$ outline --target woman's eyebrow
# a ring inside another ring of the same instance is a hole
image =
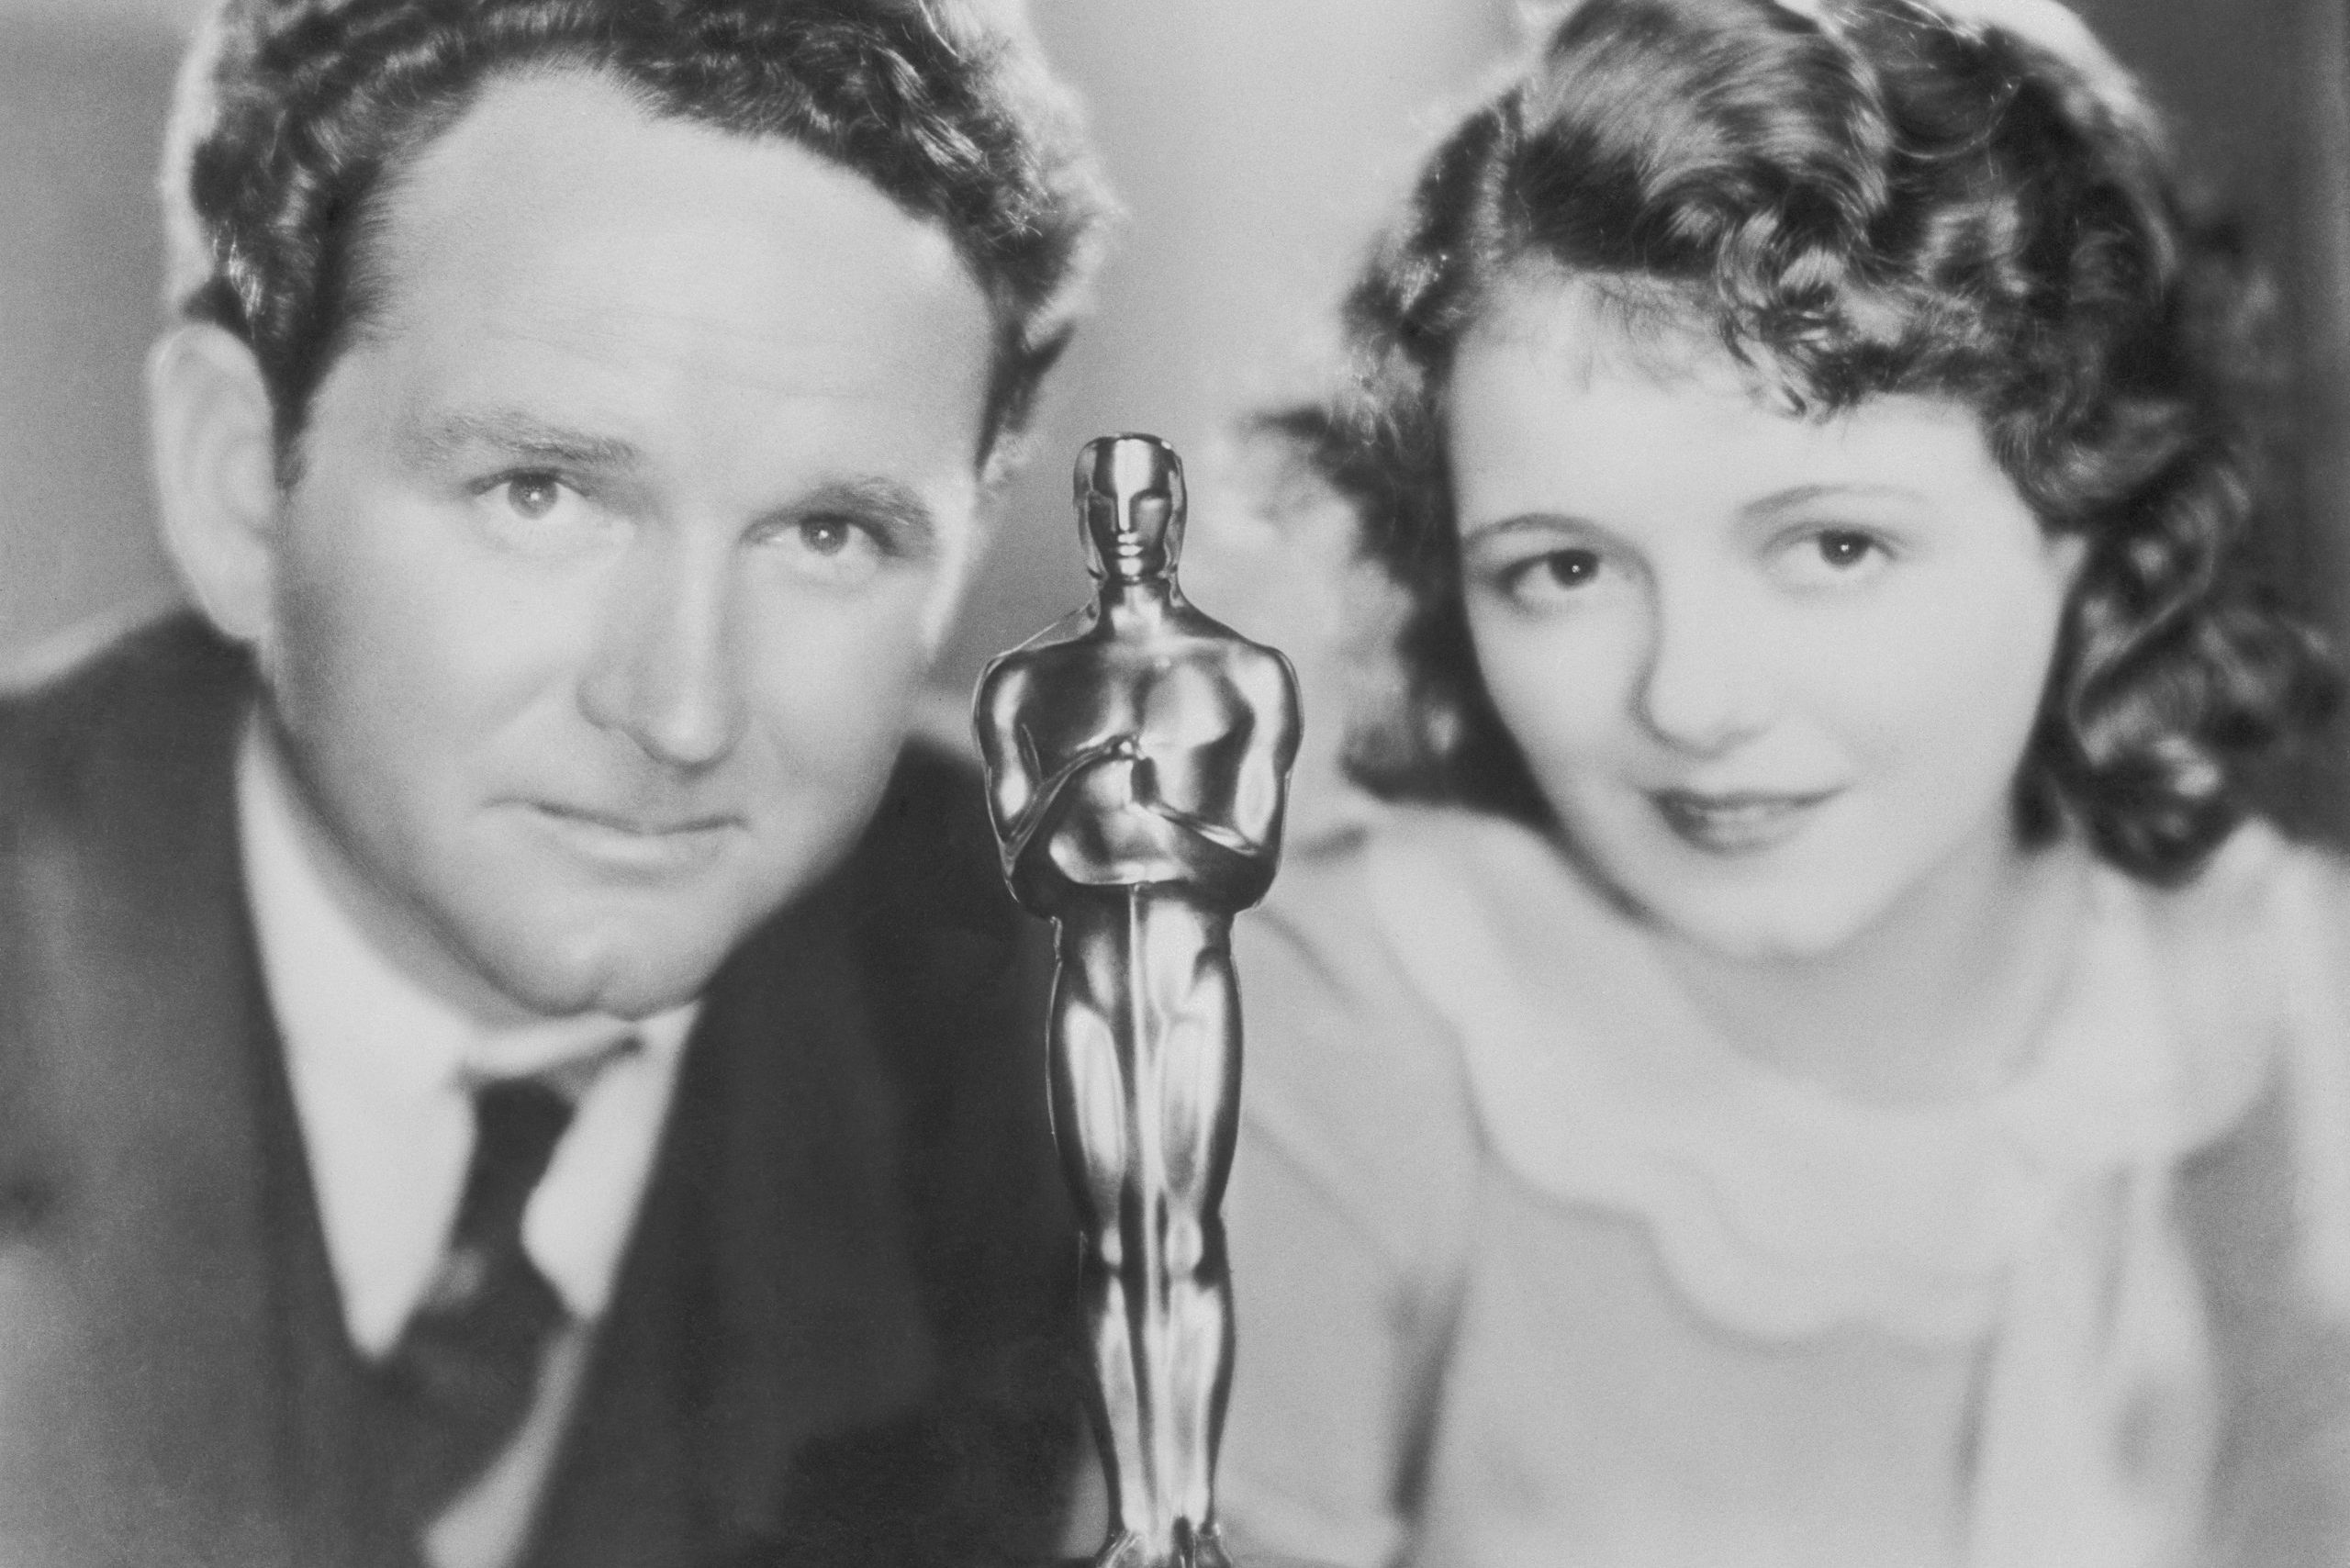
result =
[[[1529,511],[1476,524],[1462,532],[1463,548],[1478,545],[1492,539],[1505,539],[1520,533],[1604,532],[1595,522],[1572,514],[1546,511]]]
[[[1914,506],[1928,504],[1923,493],[1904,486],[1869,482],[1835,482],[1791,486],[1749,501],[1739,510],[1748,519],[1771,521],[1830,499],[1890,500]]]
[[[641,465],[641,453],[627,441],[549,422],[516,409],[456,410],[410,431],[407,445],[426,459],[444,459],[472,449],[487,448],[522,458],[604,469],[630,469]]]

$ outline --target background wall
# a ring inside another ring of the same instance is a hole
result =
[[[1069,457],[1092,434],[1139,428],[1173,440],[1192,465],[1206,572],[1218,534],[1246,529],[1219,477],[1218,433],[1231,415],[1297,384],[1376,218],[1402,186],[1416,151],[1516,36],[1513,0],[1029,0],[1046,50],[1086,95],[1106,162],[1127,207],[1095,315],[1048,395],[1032,465],[1009,489],[998,547],[941,675],[942,711],[951,710],[984,656],[1038,628],[1084,592],[1067,493]],[[180,38],[201,0],[0,0],[0,664],[100,613],[162,601],[173,591],[153,537],[138,380],[141,353],[161,316],[151,166]],[[2078,0],[2083,15],[2177,112],[2183,150],[2207,179],[2251,214],[2255,240],[2277,268],[2295,358],[2278,490],[2295,522],[2279,545],[2280,576],[2350,642],[2350,10],[2342,0]],[[2326,832],[2350,826],[2350,768],[2331,754],[2281,785],[2289,814]],[[1277,641],[1285,632],[1278,593],[1243,597],[1230,618]]]
[[[154,539],[140,388],[141,359],[159,319],[160,252],[152,172],[178,47],[178,20],[167,6],[23,4],[0,5],[0,661],[95,612],[166,597],[169,577]]]

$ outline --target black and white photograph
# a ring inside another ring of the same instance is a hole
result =
[[[2343,1568],[2350,1541],[2350,17],[2344,0],[0,0],[0,1568]]]

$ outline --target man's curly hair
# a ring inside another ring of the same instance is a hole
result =
[[[353,331],[380,303],[365,254],[386,181],[500,76],[565,66],[604,73],[633,94],[650,112],[744,136],[785,138],[863,176],[912,214],[941,222],[990,302],[997,338],[979,456],[1023,429],[1040,380],[1068,341],[1106,202],[1069,96],[1050,79],[1023,26],[982,12],[983,0],[224,0],[200,32],[182,75],[162,169],[173,304],[185,317],[218,323],[252,348],[272,397],[282,469],[289,477],[311,398]]]
[[[2252,757],[2324,718],[2336,684],[2311,635],[2253,585],[2248,568],[2263,291],[2229,231],[2189,212],[2159,126],[2084,28],[2047,0],[1996,6],[2042,27],[1972,23],[1911,0],[1585,0],[1555,27],[1530,63],[1448,134],[1345,308],[1355,375],[1334,407],[1271,415],[1358,505],[1368,548],[1416,599],[1401,644],[1414,700],[1403,722],[1359,735],[1351,762],[1360,779],[1389,797],[1450,800],[1541,822],[1548,811],[1482,688],[1467,628],[1442,426],[1450,359],[1501,279],[1529,267],[1561,269],[1628,305],[1627,321],[1664,316],[1713,336],[1796,414],[1824,418],[1886,393],[1945,396],[1975,411],[1995,458],[2047,531],[2086,541],[2039,719],[2015,784],[2019,825],[2031,842],[2071,822],[2107,859],[2150,880],[2187,877],[2247,812],[2244,774]]]

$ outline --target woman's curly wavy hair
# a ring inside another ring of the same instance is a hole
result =
[[[2043,841],[2069,820],[2108,860],[2151,880],[2187,877],[2243,816],[2250,759],[2322,720],[2335,687],[2313,637],[2253,586],[2247,566],[2262,292],[2227,230],[2188,211],[2159,127],[2084,28],[2047,0],[2001,0],[2056,28],[1972,24],[1910,0],[1586,0],[1556,26],[1530,63],[1448,134],[1345,308],[1354,375],[1335,404],[1270,416],[1359,507],[1365,545],[1415,599],[1400,644],[1412,700],[1401,720],[1358,732],[1348,759],[1359,779],[1383,796],[1458,801],[1540,823],[1549,812],[1483,690],[1466,624],[1442,425],[1449,362],[1499,280],[1530,266],[1559,269],[1711,333],[1796,412],[1821,418],[1891,392],[1950,397],[1975,411],[1996,460],[2047,530],[2087,543],[2014,797],[2026,841]]]
[[[981,9],[988,0],[223,0],[199,34],[182,73],[162,167],[173,301],[184,317],[220,324],[253,350],[272,398],[282,474],[290,482],[309,403],[330,367],[382,300],[368,251],[387,180],[500,77],[560,67],[601,72],[636,96],[649,112],[744,136],[785,138],[863,176],[911,213],[942,223],[989,300],[998,337],[979,454],[983,461],[1024,427],[1038,384],[1069,339],[1106,203],[1070,97],[1049,78],[1024,27]]]

